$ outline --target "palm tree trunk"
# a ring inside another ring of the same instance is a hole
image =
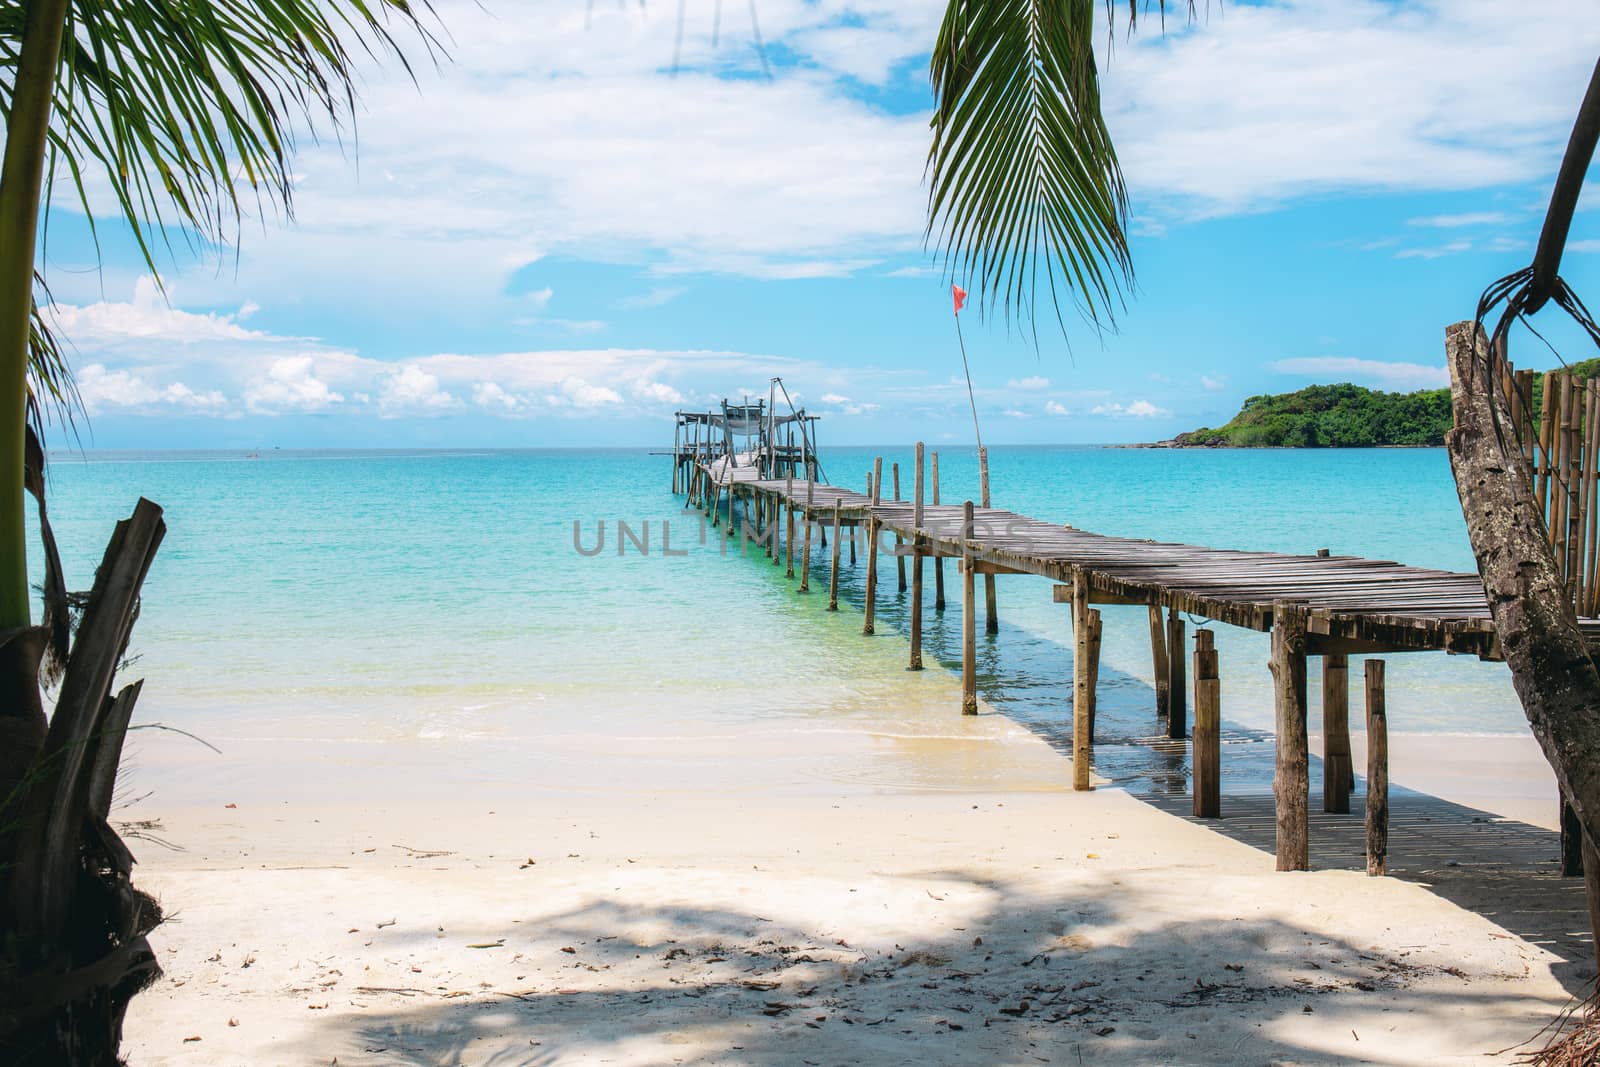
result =
[[[67,0],[29,0],[0,176],[0,632],[29,626],[31,618],[27,568],[23,478],[29,336],[35,252],[48,129],[67,12]]]
[[[1455,425],[1445,438],[1472,546],[1499,641],[1529,723],[1581,823],[1585,839],[1584,858],[1592,921],[1600,919],[1600,871],[1594,844],[1600,841],[1600,678],[1560,574],[1520,451],[1512,435],[1513,424],[1504,393],[1492,388],[1494,357],[1480,328],[1472,321],[1453,324],[1445,331]]]

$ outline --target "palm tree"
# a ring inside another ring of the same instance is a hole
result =
[[[353,116],[355,59],[385,53],[404,61],[395,32],[417,31],[430,54],[436,42],[421,22],[429,0],[0,0],[0,111],[5,123],[4,155],[0,162],[0,817],[0,1057],[10,1062],[110,1062],[128,998],[158,973],[143,941],[155,913],[125,878],[101,877],[102,861],[121,847],[106,828],[89,834],[58,808],[49,787],[75,750],[99,740],[85,735],[58,745],[53,723],[48,738],[38,690],[40,659],[48,634],[33,626],[23,508],[25,488],[43,500],[43,452],[32,429],[53,409],[70,421],[74,396],[63,352],[38,315],[37,238],[52,188],[69,187],[93,226],[97,206],[90,189],[108,191],[113,215],[130,229],[150,270],[176,243],[211,249],[232,242],[245,210],[271,203],[292,210],[290,164],[297,131],[341,130]],[[66,875],[65,889],[40,877],[42,841],[69,842],[72,855],[49,861]],[[58,655],[67,630],[60,615],[54,633]],[[46,576],[46,592],[62,589],[58,574]],[[113,667],[121,647],[113,640],[108,659]],[[44,832],[66,820],[66,835]]]
[[[929,235],[953,276],[994,306],[1030,317],[1038,311],[1039,269],[1057,317],[1064,296],[1094,325],[1112,324],[1132,269],[1125,234],[1127,192],[1102,115],[1093,42],[1094,0],[950,0],[930,63],[935,100],[929,165]],[[1452,367],[1462,366],[1454,391],[1457,428],[1447,440],[1471,539],[1501,642],[1527,717],[1583,830],[1592,917],[1600,927],[1600,723],[1600,679],[1561,583],[1532,491],[1518,492],[1522,468],[1500,430],[1512,424],[1494,373],[1473,373],[1473,366],[1502,357],[1509,327],[1551,303],[1568,313],[1600,344],[1600,330],[1558,273],[1570,223],[1600,134],[1600,71],[1597,65],[1575,123],[1532,265],[1491,285],[1479,300],[1475,321],[1451,329]],[[1139,0],[1128,0],[1126,18],[1130,31],[1139,16]],[[1115,27],[1118,8],[1106,0],[1106,19]],[[1481,326],[1497,308],[1499,315],[1486,338]]]

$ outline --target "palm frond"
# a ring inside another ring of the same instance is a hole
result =
[[[31,310],[27,386],[27,416],[36,434],[43,438],[46,423],[54,418],[64,429],[76,432],[76,415],[83,410],[79,394],[59,337],[42,314],[39,296],[43,295],[46,306],[51,302],[49,291],[42,274],[35,272],[35,295]]]
[[[1132,272],[1126,236],[1127,198],[1122,174],[1103,116],[1092,37],[1095,0],[950,0],[930,64],[935,102],[928,170],[930,184],[927,240],[936,248],[948,273],[979,294],[992,312],[998,302],[1007,315],[1032,316],[1041,272],[1059,322],[1061,294],[1068,293],[1091,324],[1113,326]]]

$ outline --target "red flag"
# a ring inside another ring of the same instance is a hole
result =
[[[954,313],[958,315],[962,309],[966,301],[967,295],[967,291],[956,285],[952,284],[952,289],[954,308]]]

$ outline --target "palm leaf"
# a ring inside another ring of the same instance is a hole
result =
[[[930,184],[927,235],[951,277],[962,281],[990,306],[1031,318],[1041,269],[1058,322],[1064,292],[1096,326],[1113,326],[1133,273],[1126,236],[1127,192],[1111,139],[1103,119],[1093,39],[1095,0],[950,0],[930,63],[935,105],[927,166]],[[1139,18],[1139,0],[1127,0],[1130,31]],[[1108,21],[1115,18],[1112,0],[1106,0]]]

